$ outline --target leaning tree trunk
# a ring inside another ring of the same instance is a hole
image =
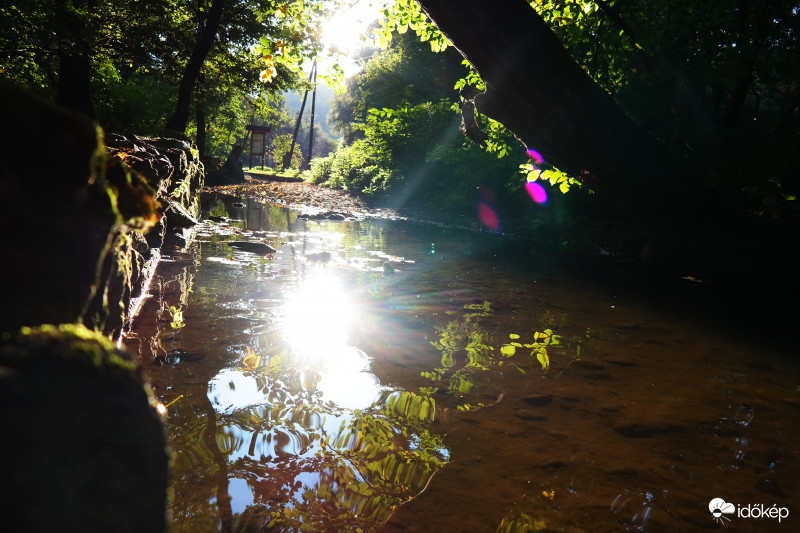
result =
[[[499,0],[495,2],[467,0],[454,4],[448,0],[417,0],[422,9],[480,74],[487,86],[486,92],[475,97],[474,102],[478,111],[502,123],[528,147],[538,150],[549,163],[585,181],[587,185],[616,206],[632,214],[652,214],[652,205],[665,193],[667,180],[677,169],[678,164],[663,145],[632,121],[617,105],[612,96],[592,80],[566,50],[547,24],[525,0]]]
[[[169,131],[181,133],[185,131],[189,118],[192,95],[203,64],[216,38],[226,0],[213,0],[208,15],[197,42],[188,61],[178,89],[178,97],[175,112],[167,123],[165,129]]]

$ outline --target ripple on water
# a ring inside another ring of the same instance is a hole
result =
[[[714,526],[707,502],[717,495],[734,502],[790,503],[799,468],[791,447],[798,441],[795,363],[771,359],[762,346],[751,350],[741,339],[721,339],[675,313],[653,312],[650,303],[541,267],[506,261],[513,243],[470,233],[383,221],[308,223],[285,209],[268,207],[226,224],[239,229],[205,229],[202,259],[186,309],[186,326],[164,338],[176,349],[207,356],[155,369],[164,403],[185,394],[169,413],[171,441],[177,456],[172,514],[176,531],[212,530],[230,516],[239,529],[294,531],[374,531],[396,507],[387,531],[516,531],[542,529],[569,531],[668,531]],[[548,348],[549,370],[526,348],[507,358],[499,349],[516,333],[523,348],[549,327],[562,339]],[[228,249],[222,241],[243,238],[240,231],[252,231],[251,239],[269,238],[278,252],[270,259]],[[401,506],[417,495],[433,479],[427,496]],[[308,260],[320,251],[332,254],[329,261]],[[433,475],[452,455],[453,467]],[[390,261],[394,273],[385,276],[381,265]],[[740,528],[761,526],[752,520]]]

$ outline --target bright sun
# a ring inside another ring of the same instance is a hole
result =
[[[323,30],[323,35],[322,39],[326,47],[349,56],[355,51],[360,43],[360,36],[363,30],[363,22],[351,15],[351,10],[338,13],[324,23]]]
[[[327,48],[347,56],[352,56],[362,45],[362,37],[368,30],[369,25],[376,19],[386,1],[358,0],[333,14],[323,25],[323,34],[322,39]]]

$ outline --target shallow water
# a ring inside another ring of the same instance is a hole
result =
[[[231,218],[198,226],[195,245],[177,254],[189,265],[172,284],[182,286],[178,318],[145,344],[156,347],[157,363],[146,367],[158,399],[167,405],[171,446],[175,454],[172,517],[174,531],[680,531],[722,527],[745,531],[797,531],[800,502],[797,496],[800,397],[798,365],[791,355],[717,331],[689,309],[661,306],[629,288],[588,281],[530,257],[523,245],[502,237],[397,220],[305,221],[294,210],[206,197],[206,212]],[[262,240],[278,250],[273,257],[260,257],[225,244],[229,241]],[[757,504],[789,517],[748,518]],[[708,506],[717,497],[734,504],[734,513],[716,501],[717,517]]]

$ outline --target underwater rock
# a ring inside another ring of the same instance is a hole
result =
[[[654,414],[650,414],[641,412],[638,416],[629,415],[624,415],[612,426],[617,433],[628,438],[648,438],[659,433],[665,433],[675,430],[674,426],[669,420],[665,420]]]
[[[782,489],[774,479],[764,477],[760,479],[756,485],[756,490],[764,493],[771,494],[779,496],[783,496],[784,492]]]
[[[541,394],[539,395],[529,395],[522,398],[522,401],[527,404],[536,407],[543,407],[550,404],[553,401],[554,397],[552,394]]]
[[[603,364],[581,359],[577,359],[572,361],[569,366],[580,369],[584,370],[595,371],[602,371],[606,369]]]
[[[103,532],[163,532],[167,530],[167,498],[169,455],[164,424],[150,389],[144,382],[141,371],[127,353],[119,350],[106,338],[78,324],[23,329],[15,336],[6,334],[0,346],[0,418],[3,422],[3,437],[0,446],[4,459],[0,498],[3,503],[3,530],[33,533],[59,531]]]
[[[276,253],[278,251],[267,244],[259,242],[243,241],[231,241],[226,244],[242,250],[260,255],[267,255]]]
[[[528,409],[519,409],[515,411],[514,416],[522,420],[527,421],[546,421],[548,417],[538,414],[538,413]]]
[[[332,211],[328,211],[320,213],[312,214],[308,214],[304,213],[297,216],[298,220],[315,220],[319,221],[326,220],[337,221],[341,221],[345,220],[351,216],[350,214],[340,212]]]

